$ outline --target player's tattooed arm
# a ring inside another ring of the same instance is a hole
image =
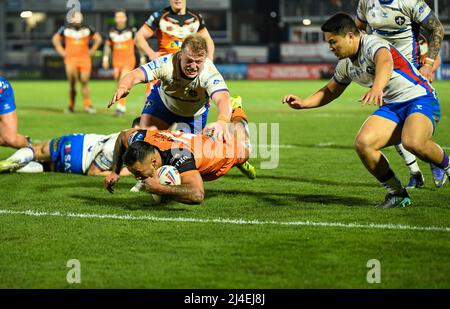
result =
[[[104,182],[104,187],[108,192],[113,193],[114,191],[114,185],[118,182],[123,163],[122,156],[126,149],[125,144],[127,142],[126,137],[126,131],[122,131],[119,135],[116,141],[113,158],[113,162],[111,168],[111,172],[105,177]]]
[[[176,201],[187,204],[200,204],[203,202],[205,193],[204,194],[204,190],[203,181],[197,169],[186,174],[181,174],[181,185],[174,186],[168,185],[161,185],[157,177],[149,178],[145,179],[145,185],[148,192],[160,195],[167,196]]]
[[[421,23],[421,26],[427,30],[431,33],[431,37],[428,43],[428,49],[427,58],[435,59],[439,53],[440,49],[444,36],[444,29],[441,23],[434,13],[431,13],[430,17],[425,20],[425,21]]]
[[[114,150],[113,161],[111,168],[111,171],[116,174],[119,175],[121,171],[123,165],[123,161],[122,156],[126,150],[125,143],[126,145],[127,139],[127,131],[122,131],[117,138]]]

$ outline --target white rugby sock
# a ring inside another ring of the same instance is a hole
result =
[[[25,147],[18,150],[11,156],[7,159],[21,164],[26,164],[33,160],[34,158],[34,152],[32,148],[30,147]]]
[[[418,165],[416,157],[411,153],[404,148],[402,144],[399,144],[395,146],[395,147],[404,160],[407,166],[410,171],[410,174],[415,174],[420,172],[420,169]]]

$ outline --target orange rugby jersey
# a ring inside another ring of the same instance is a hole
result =
[[[135,31],[132,27],[127,27],[123,29],[119,29],[115,27],[108,30],[108,40],[110,44],[112,51],[112,56],[113,66],[125,64],[129,64],[134,67],[136,62],[135,55],[135,46],[134,41],[135,35]]]
[[[158,44],[158,52],[165,53],[176,53],[181,47],[182,43],[187,36],[202,31],[207,28],[201,15],[186,8],[186,14],[182,15],[178,15],[174,13],[170,6],[152,14],[145,24],[153,33],[156,33]]]
[[[162,165],[171,165],[177,168],[180,174],[197,169],[204,180],[213,180],[225,174],[228,170],[232,168],[237,160],[236,146],[236,142],[228,144],[221,142],[215,142],[213,138],[205,135],[191,134],[178,131],[174,132],[163,130],[149,130],[129,129],[126,135],[127,140],[126,147],[137,141],[145,141],[158,149],[162,159]]]
[[[89,57],[89,43],[96,31],[92,27],[83,25],[77,26],[67,25],[69,26],[62,26],[57,32],[63,37],[66,53],[66,58],[76,58]]]

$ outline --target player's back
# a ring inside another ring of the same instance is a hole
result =
[[[229,143],[216,142],[213,137],[200,134],[195,134],[185,133],[180,131],[174,132],[163,130],[130,130],[128,134],[128,144],[140,140],[145,141],[154,146],[162,152],[170,151],[170,159],[179,159],[184,157],[188,158],[193,155],[196,167],[204,180],[213,180],[221,176],[231,169],[236,161],[237,156],[236,149],[236,143],[234,139]]]

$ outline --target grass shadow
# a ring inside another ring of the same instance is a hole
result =
[[[258,174],[255,181],[258,181],[259,179],[270,180],[275,180],[279,181],[280,180],[292,182],[308,183],[313,184],[321,185],[338,186],[342,186],[346,187],[350,186],[355,187],[374,187],[374,182],[371,183],[341,182],[329,180],[308,178],[295,176],[290,176],[268,175],[262,175]],[[242,178],[245,176],[239,175],[235,175],[229,174],[224,177],[238,178]]]
[[[111,195],[105,191],[105,197],[94,197],[86,195],[73,194],[69,195],[70,198],[79,199],[84,205],[93,206],[103,206],[107,205],[109,207],[118,208],[135,211],[137,210],[154,211],[182,212],[190,211],[188,209],[180,208],[174,208],[169,206],[181,205],[174,201],[164,202],[160,204],[155,204],[151,199],[151,197],[145,194],[141,194],[137,193],[136,196],[130,197],[116,197],[113,195]]]
[[[254,197],[262,202],[275,206],[296,206],[300,203],[304,203],[328,205],[362,206],[372,206],[372,202],[366,199],[357,197],[343,196],[319,194],[308,194],[286,193],[262,192],[245,191],[241,190],[237,191],[236,190],[218,189],[211,189],[206,192],[206,199],[208,199],[222,195],[236,195],[236,197],[243,195]]]

